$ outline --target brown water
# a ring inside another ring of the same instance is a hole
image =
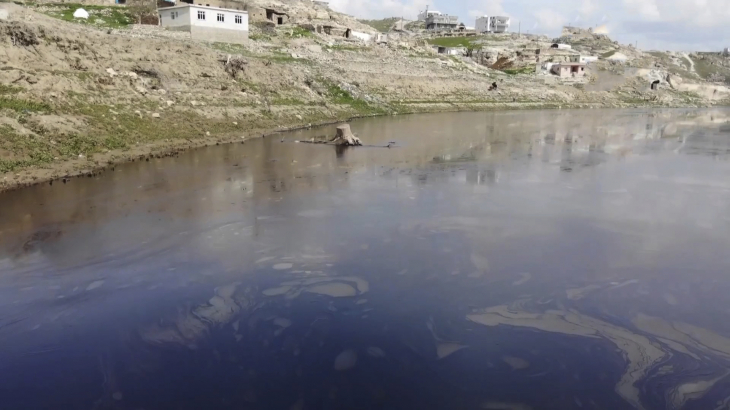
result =
[[[5,409],[652,409],[729,409],[730,397],[730,110],[598,111],[600,110],[444,114],[370,119],[352,123],[353,131],[372,146],[396,142],[393,148],[369,147],[337,151],[334,147],[295,143],[334,130],[320,129],[193,151],[178,157],[127,164],[98,177],[73,179],[0,194],[0,408]]]

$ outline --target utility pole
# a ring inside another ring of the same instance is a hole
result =
[[[518,37],[521,37],[521,21],[518,21]]]

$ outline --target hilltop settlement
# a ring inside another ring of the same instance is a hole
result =
[[[565,27],[559,39],[514,31],[507,16],[484,16],[469,22],[429,9],[410,19],[396,18],[369,22],[331,10],[324,0],[208,0],[183,2],[128,0],[90,0],[79,3],[48,3],[43,0],[29,3],[0,3],[0,190],[75,175],[90,175],[115,163],[207,144],[240,141],[281,130],[344,120],[352,117],[441,111],[540,108],[657,107],[703,107],[730,103],[730,54],[727,50],[714,53],[689,53],[641,50],[614,42],[604,28]]]

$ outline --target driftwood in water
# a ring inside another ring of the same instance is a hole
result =
[[[324,136],[313,138],[308,141],[304,140],[299,142],[306,143],[323,144],[343,146],[362,146],[361,140],[352,133],[349,124],[344,124],[337,127],[335,136],[333,139],[329,140]]]
[[[336,132],[336,136],[331,142],[337,145],[350,146],[361,146],[362,142],[352,132],[349,124],[344,124],[337,127]]]

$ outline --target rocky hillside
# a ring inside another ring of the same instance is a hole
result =
[[[9,20],[0,20],[0,168],[0,189],[69,175],[91,173],[112,163],[148,155],[157,155],[196,145],[245,140],[274,130],[345,119],[355,116],[432,111],[548,107],[698,106],[724,103],[728,93],[694,75],[677,72],[672,83],[666,81],[671,70],[663,58],[639,52],[625,66],[606,61],[594,65],[587,80],[563,81],[545,73],[535,74],[530,61],[542,40],[509,35],[477,38],[479,57],[437,55],[424,37],[393,36],[388,45],[367,44],[312,32],[295,24],[263,29],[254,27],[247,46],[192,41],[181,32],[169,32],[154,26],[135,26],[116,18],[115,10],[102,7],[89,12],[100,17],[91,25],[68,20],[44,6],[32,8],[0,3],[9,13]],[[648,79],[658,77],[663,82],[660,90],[650,91]]]

